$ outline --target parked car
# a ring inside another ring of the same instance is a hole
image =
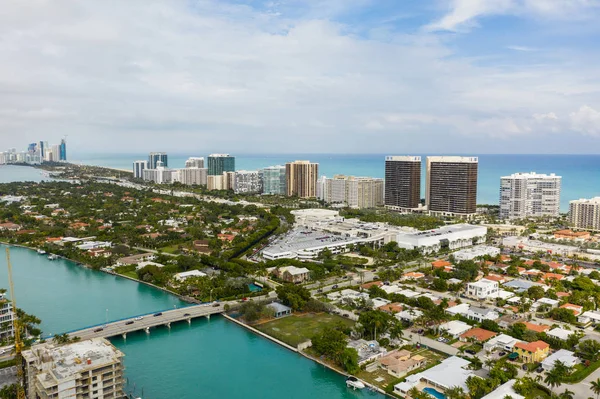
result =
[[[503,351],[502,350],[499,354],[500,358],[501,357],[506,355],[506,352]]]
[[[343,313],[343,317],[349,317],[349,314],[345,313],[344,315]]]
[[[191,315],[188,313],[183,313],[185,314],[182,316],[186,317]]]
[[[219,307],[221,305],[219,303],[215,303],[211,306],[215,307]]]
[[[159,313],[156,313],[152,316],[155,317],[162,316],[162,312],[157,312]]]
[[[322,293],[323,291],[323,289],[318,289],[317,291],[318,293]]]
[[[128,321],[124,324],[126,325],[129,325],[134,324],[134,321],[130,321],[132,320]]]
[[[143,316],[137,316],[139,317],[135,317],[134,320],[137,321],[144,319],[143,318]]]
[[[473,355],[477,354],[476,353],[474,350],[468,349],[464,351],[467,353]]]
[[[336,284],[332,286],[332,289],[337,289],[338,287],[338,285]]]
[[[95,328],[93,332],[95,333],[100,332],[104,330],[103,328]]]

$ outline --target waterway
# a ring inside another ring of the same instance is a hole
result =
[[[4,165],[0,165],[0,183],[8,183],[18,181],[27,181],[40,182],[44,180],[52,180],[48,177],[43,175],[42,170],[31,167],[26,166]]]
[[[119,337],[112,342],[124,352],[128,392],[143,393],[144,399],[241,398],[299,398],[323,399],[342,398],[367,398],[382,399],[383,395],[365,391],[352,391],[345,386],[343,377],[270,341],[256,335],[218,316],[213,316],[210,320],[202,319],[194,320],[191,325],[184,323],[173,324],[170,330],[165,327],[153,328],[148,336],[143,332],[128,334],[126,341]],[[41,327],[45,334],[63,332],[126,317],[184,305],[178,298],[157,289],[122,278],[87,269],[66,260],[51,261],[31,250],[11,247],[11,255],[14,281],[18,306],[42,319]],[[4,246],[0,244],[0,287],[8,287]]]

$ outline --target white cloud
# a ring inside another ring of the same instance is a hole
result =
[[[589,106],[585,105],[578,110],[569,114],[571,126],[574,131],[593,136],[600,136],[600,112]]]
[[[343,13],[343,2],[313,4],[304,15],[291,15],[285,4],[273,4],[266,10],[208,0],[194,2],[135,0],[120,3],[36,0],[8,0],[0,14],[0,52],[4,55],[0,68],[0,141],[3,146],[20,147],[39,139],[56,140],[67,133],[73,150],[92,148],[129,152],[162,149],[171,151],[218,150],[233,152],[387,151],[391,144],[405,138],[424,151],[442,152],[454,145],[460,149],[462,134],[497,139],[522,135],[550,134],[569,124],[564,116],[585,104],[597,104],[599,83],[594,63],[578,62],[576,53],[562,59],[559,53],[542,65],[482,65],[469,58],[462,58],[435,35],[426,33],[396,34],[389,40],[367,39],[354,34],[350,26],[317,16]],[[447,23],[448,27],[467,24],[483,12],[467,1],[463,16]],[[353,4],[360,7],[368,1],[357,0]]]
[[[450,0],[450,9],[448,13],[438,20],[429,24],[425,28],[430,31],[448,31],[457,32],[471,29],[476,26],[479,18],[495,15],[506,15],[527,16],[562,19],[577,19],[591,17],[586,13],[600,7],[600,1],[596,0]]]

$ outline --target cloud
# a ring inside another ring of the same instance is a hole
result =
[[[450,11],[439,19],[425,26],[427,31],[449,31],[454,32],[467,31],[478,25],[477,21],[481,18],[496,15],[507,15],[561,19],[578,19],[591,17],[587,12],[600,8],[600,2],[596,0],[450,0]]]
[[[0,64],[0,141],[4,146],[21,148],[36,140],[55,141],[67,133],[74,152],[87,150],[133,152],[162,149],[169,151],[284,152],[385,152],[402,142],[411,142],[411,151],[490,151],[490,144],[519,136],[550,135],[561,129],[567,134],[590,134],[590,121],[583,115],[571,125],[569,115],[585,104],[598,104],[600,87],[594,62],[589,61],[589,54],[552,52],[552,58],[519,65],[510,61],[482,63],[457,51],[455,43],[418,29],[392,30],[382,39],[356,33],[374,28],[355,16],[346,21],[347,15],[381,3],[373,1],[332,2],[284,1],[255,5],[206,0],[192,1],[132,0],[115,5],[102,2],[31,0],[7,0],[0,15],[0,50],[5,61]],[[482,2],[465,2],[461,16],[445,22],[445,27],[464,26],[477,20],[478,16],[497,12],[504,2],[493,0]],[[473,137],[491,140],[483,147],[475,148]],[[562,137],[569,146],[577,141]]]
[[[569,118],[570,118],[571,126],[574,131],[593,136],[600,136],[600,111],[596,110],[589,106],[585,105],[578,110],[574,112],[570,113]]]
[[[507,46],[507,50],[508,49],[521,52],[532,52],[537,51],[537,49],[525,46],[509,45],[511,46]]]

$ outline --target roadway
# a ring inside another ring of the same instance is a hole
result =
[[[158,316],[152,314],[144,315],[140,320],[136,320],[139,316],[95,326],[69,333],[69,337],[78,337],[83,340],[102,337],[107,338],[125,334],[136,331],[143,330],[149,331],[150,328],[163,325],[168,326],[172,323],[182,321],[191,321],[191,319],[201,317],[210,317],[210,315],[224,312],[224,307],[226,303],[216,303],[214,304],[205,304],[189,306],[161,312],[162,314]]]

